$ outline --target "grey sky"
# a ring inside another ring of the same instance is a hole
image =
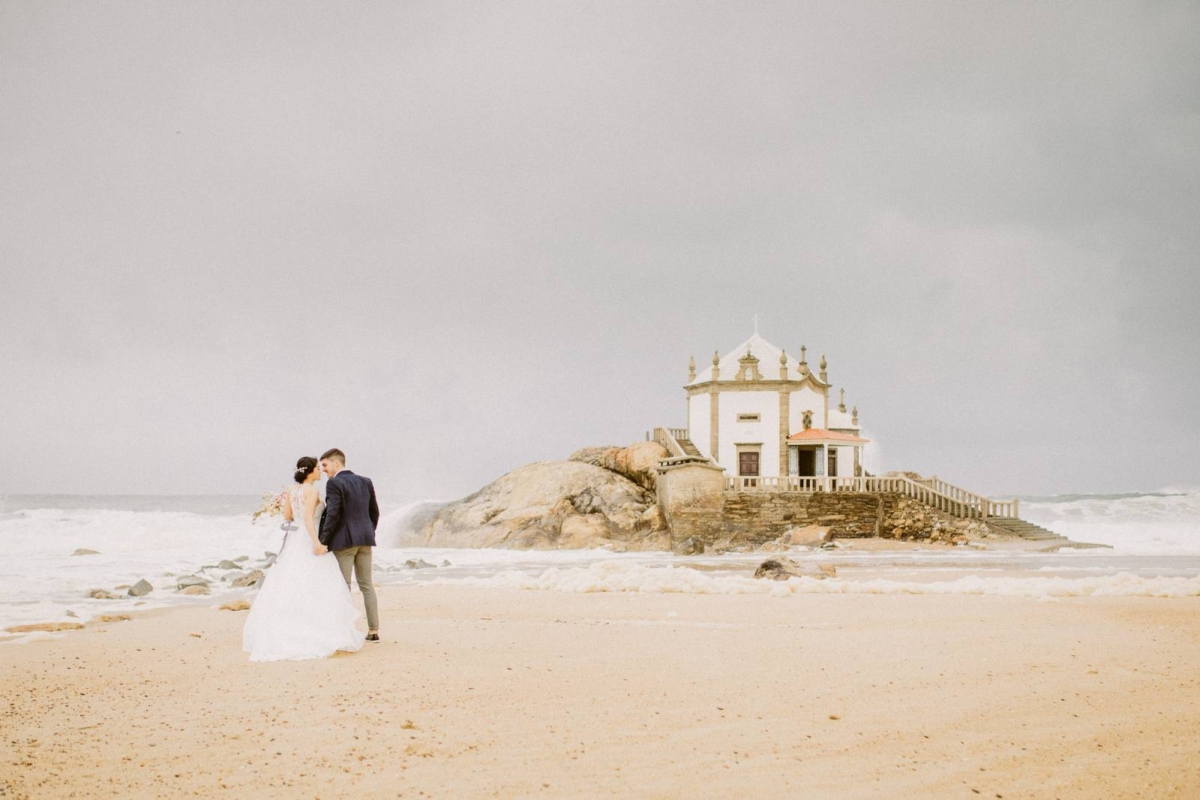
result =
[[[0,4],[0,449],[0,492],[257,493],[285,482],[295,457],[337,446],[394,501],[461,496],[520,463],[564,456],[580,446],[634,441],[655,425],[683,425],[687,357],[703,361],[747,338],[758,313],[762,335],[792,352],[827,353],[831,378],[858,407],[887,469],[919,469],[989,494],[1139,490],[1200,483],[1197,353],[1200,348],[1200,7],[1193,3],[232,3],[6,3]]]

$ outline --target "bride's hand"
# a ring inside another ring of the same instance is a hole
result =
[[[320,543],[314,545],[313,551],[314,555],[320,556],[325,554],[329,552],[328,548]]]

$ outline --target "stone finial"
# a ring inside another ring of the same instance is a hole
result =
[[[824,353],[821,358],[820,367],[820,373],[819,377],[823,383],[828,383],[827,378],[827,364],[826,359]]]
[[[852,424],[856,426],[859,424],[858,415],[858,410],[856,406],[852,409]]]
[[[838,408],[839,412],[844,413],[846,412],[846,408],[844,400],[845,391],[844,388],[841,388]]]
[[[788,380],[788,371],[786,350],[781,351],[780,359],[780,378],[783,382]]]
[[[809,375],[809,369],[806,358],[806,346],[802,345],[801,348],[801,356],[799,364],[799,371],[802,377]]]
[[[694,357],[689,357],[689,373],[688,377],[689,383],[694,382],[696,378],[696,367]]]
[[[761,380],[761,376],[758,369],[759,359],[753,355],[748,346],[746,353],[739,361],[739,371],[736,379],[740,381],[750,380],[755,381]]]
[[[714,351],[714,355],[712,361],[712,370],[711,381],[715,383],[719,381],[720,370],[719,369],[719,362],[720,360],[719,351]]]
[[[720,358],[719,351],[715,351],[712,360],[712,366],[716,368],[719,364]]]

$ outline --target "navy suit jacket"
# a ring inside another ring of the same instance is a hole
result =
[[[318,534],[318,540],[332,551],[361,546],[376,546],[375,533],[379,518],[379,510],[373,485],[370,480],[343,469],[327,482],[325,504]]]

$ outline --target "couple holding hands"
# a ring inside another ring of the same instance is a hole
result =
[[[362,648],[365,635],[355,626],[359,615],[349,593],[352,578],[357,582],[364,599],[368,628],[365,641],[379,641],[377,600],[372,577],[372,553],[380,513],[372,481],[346,469],[344,452],[331,448],[318,459],[306,456],[296,461],[295,482],[282,504],[286,535],[276,561],[268,571],[247,618],[243,633],[243,648],[253,661],[301,660],[327,657],[338,651],[355,652]],[[323,475],[328,477],[324,500],[315,485]]]

